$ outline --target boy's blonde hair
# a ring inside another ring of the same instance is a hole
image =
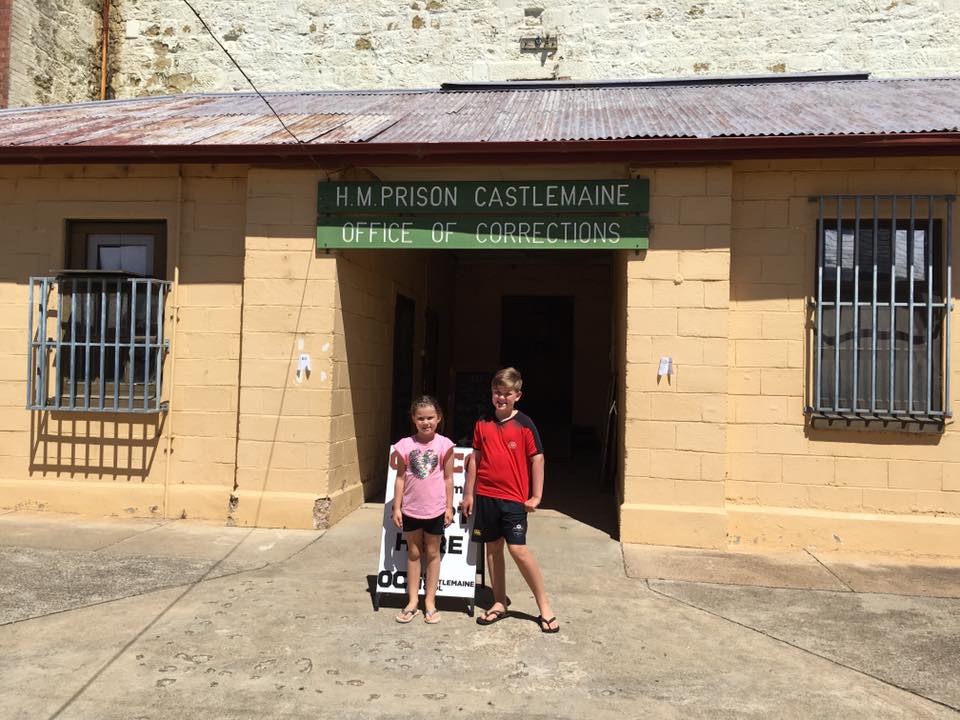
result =
[[[500,370],[494,375],[491,384],[491,388],[504,387],[511,391],[520,392],[523,384],[521,373],[515,368],[511,367],[507,367]]]

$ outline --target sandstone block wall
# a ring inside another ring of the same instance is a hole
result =
[[[378,251],[318,253],[316,249],[316,183],[327,178],[324,172],[258,169],[251,171],[246,213],[247,231],[243,291],[243,332],[235,520],[240,524],[298,527],[327,527],[383,487],[389,445],[394,299],[399,292],[417,301],[417,350],[422,345],[425,298],[448,296],[448,273],[443,271],[450,259],[435,253]],[[299,354],[310,354],[312,367],[310,376],[296,379]],[[419,389],[419,374],[415,372],[414,387]],[[413,365],[419,371],[419,353]]]
[[[211,0],[197,5],[206,22],[262,90],[437,87],[443,81],[496,81],[564,78],[574,80],[864,70],[879,76],[931,76],[955,74],[960,60],[960,47],[951,40],[960,32],[960,9],[955,1],[867,2],[847,0],[829,5],[796,0],[773,6],[712,0],[656,0],[578,4],[563,0],[548,3],[511,0],[418,0],[389,4],[370,0],[334,7],[319,0],[283,0],[267,4],[244,0]],[[249,90],[248,84],[185,4],[172,0],[145,3],[134,0],[111,0],[109,87],[110,97]],[[9,78],[10,107],[90,100],[100,97],[100,0],[3,0],[10,9]],[[557,51],[521,51],[520,38],[557,37]]]
[[[640,255],[621,254],[626,284],[625,310],[626,330],[625,355],[623,501],[621,508],[621,538],[628,542],[722,547],[726,546],[725,483],[728,407],[728,312],[730,292],[730,231],[732,176],[730,166],[687,168],[662,168],[637,173],[651,179],[651,250]],[[660,357],[673,358],[674,375],[658,375]]]
[[[184,166],[182,186],[182,228],[178,255],[167,262],[180,264],[175,298],[179,320],[171,340],[175,353],[168,377],[172,411],[170,416],[172,443],[168,481],[168,505],[172,516],[183,514],[219,519],[228,517],[230,496],[235,481],[238,391],[237,383],[240,373],[241,317],[240,300],[243,280],[247,168],[240,166]]]
[[[0,496],[4,507],[31,507],[94,514],[226,518],[235,458],[237,380],[239,372],[239,300],[244,222],[245,170],[203,166],[183,167],[181,180],[176,166],[92,166],[10,166],[0,170],[0,204],[4,218],[3,245],[5,260],[0,282]],[[47,275],[64,265],[67,220],[165,220],[168,240],[167,279],[175,279],[175,267],[181,266],[180,281],[167,301],[165,331],[172,348],[165,365],[165,393],[173,400],[170,414],[140,416],[81,413],[46,413],[25,411],[28,277]]]
[[[337,442],[331,451],[330,486],[341,492],[352,486],[368,498],[382,490],[385,479],[387,448],[399,438],[391,436],[393,349],[396,296],[400,294],[414,301],[413,396],[421,393],[426,309],[436,312],[439,325],[438,387],[429,389],[440,394],[439,401],[444,404],[451,363],[449,340],[453,331],[454,263],[452,254],[422,250],[376,250],[372,251],[338,251],[337,258],[336,326],[334,378],[337,395]],[[435,178],[457,179],[458,171],[439,172],[435,169],[387,168],[375,167],[338,174],[331,179],[343,181],[380,179],[386,182],[407,179],[423,181]]]
[[[544,2],[508,0],[414,0],[392,3],[370,0],[335,6],[315,0],[280,0],[266,5],[248,0],[207,0],[196,7],[262,90],[437,87],[441,82],[560,78],[584,80],[670,76],[857,70],[888,76],[955,74],[960,61],[960,46],[953,40],[960,31],[960,10],[955,2],[859,2],[851,0],[828,4],[792,0],[775,4],[685,0],[574,3],[567,0]],[[183,3],[169,1],[145,3],[122,0],[118,12],[125,32],[117,42],[119,62],[111,82],[115,97],[177,92],[248,90],[247,84]],[[548,34],[560,38],[557,53],[520,52],[520,38]]]
[[[734,163],[731,280],[728,454],[726,494],[730,516],[731,543],[789,544],[806,532],[805,542],[822,548],[893,549],[896,537],[910,532],[914,547],[940,553],[948,528],[960,533],[960,493],[955,479],[960,473],[960,435],[951,423],[942,435],[808,428],[803,414],[805,379],[813,360],[805,346],[808,300],[815,292],[817,205],[807,198],[823,194],[956,194],[960,162],[950,158],[908,159],[862,159],[844,160],[758,161]],[[957,334],[953,334],[953,378],[956,386]],[[865,528],[870,517],[877,516],[872,532]],[[956,258],[957,236],[951,238]]]
[[[879,76],[931,76],[955,74],[960,62],[960,46],[952,40],[960,33],[960,8],[956,0],[815,3],[793,0],[775,5],[708,0],[596,1],[590,4],[504,0],[413,0],[391,3],[367,0],[336,6],[316,0],[281,0],[267,4],[246,0],[206,0],[195,5],[211,28],[262,90],[437,87],[443,81],[489,81],[568,78],[574,80],[856,70],[869,71]],[[111,0],[109,94],[118,98],[163,94],[249,90],[248,84],[186,5],[175,0]],[[99,97],[101,0],[5,0],[11,5],[10,106],[89,100]],[[520,38],[558,37],[557,51],[521,51]]]
[[[6,108],[8,103],[9,79],[10,43],[10,36],[12,13],[11,0],[0,0],[0,108]]]
[[[10,0],[9,72],[8,105],[12,107],[93,100],[99,97],[101,56],[100,37],[100,0]],[[0,73],[6,66],[0,61]]]
[[[382,489],[385,479],[387,448],[400,437],[391,437],[395,297],[400,294],[414,301],[413,381],[411,389],[413,397],[420,394],[422,385],[422,357],[420,351],[424,346],[425,312],[428,307],[440,315],[441,343],[447,341],[452,317],[451,258],[442,253],[423,251],[342,251],[337,261],[337,327],[335,369],[336,389],[342,395],[337,422],[338,434],[331,461],[331,485],[339,491],[358,482],[362,483],[364,495],[368,497]],[[448,373],[449,363],[442,363],[438,369],[441,375]],[[404,423],[400,432],[411,430],[409,423]]]
[[[393,305],[398,292],[416,300],[415,349],[423,346],[425,307],[434,308],[458,358],[438,358],[440,371],[481,351],[456,331],[454,312],[478,301],[483,268],[457,269],[453,254],[424,251],[316,252],[315,241],[316,170],[253,169],[237,166],[63,166],[11,166],[0,170],[5,262],[0,272],[0,500],[3,507],[33,507],[91,513],[202,517],[265,526],[321,527],[333,522],[381,489],[390,429]],[[731,166],[635,168],[632,174],[651,179],[651,250],[616,253],[613,298],[618,356],[623,462],[621,536],[624,541],[716,547],[758,545],[953,554],[960,528],[960,434],[951,423],[942,435],[810,428],[803,413],[805,378],[811,367],[806,337],[815,265],[815,208],[808,196],[835,193],[958,193],[960,162],[954,158],[862,159],[740,161]],[[159,418],[24,411],[27,278],[64,266],[65,222],[72,219],[159,219],[168,223],[168,277],[178,280],[166,312],[171,346],[165,376],[173,411]],[[480,179],[491,172],[483,168],[417,170],[397,167],[345,172],[340,179]],[[624,166],[499,168],[499,177],[614,177],[631,172]],[[312,374],[297,383],[296,360],[301,351],[312,355]],[[657,377],[658,359],[668,355],[675,363],[674,375]],[[414,391],[420,387],[420,360],[414,357]],[[953,388],[960,385],[954,352]]]
[[[336,444],[334,353],[336,272],[334,256],[315,256],[316,184],[324,175],[316,171],[278,171],[254,169],[250,172],[246,208],[246,234],[243,280],[243,339],[241,356],[238,454],[235,520],[240,524],[299,527],[324,526],[330,520],[325,500],[331,496],[330,475],[332,447]],[[296,373],[300,352],[311,355],[311,374],[298,379]]]

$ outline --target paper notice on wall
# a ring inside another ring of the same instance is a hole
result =
[[[476,580],[477,544],[470,541],[473,519],[465,520],[458,509],[463,498],[466,460],[473,453],[472,448],[456,447],[454,451],[454,501],[455,515],[453,523],[447,528],[441,542],[441,563],[438,596],[451,597],[474,598]],[[376,592],[407,594],[407,550],[402,531],[395,527],[392,519],[396,472],[388,465],[388,470],[380,549],[379,568],[376,584]],[[422,576],[419,580],[421,595],[424,591]],[[391,445],[389,457],[395,450]]]

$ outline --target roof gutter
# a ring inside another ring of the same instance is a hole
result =
[[[846,72],[796,73],[776,73],[759,75],[711,76],[698,75],[691,77],[653,78],[641,80],[602,80],[590,81],[580,80],[572,81],[550,80],[463,82],[445,82],[441,84],[441,91],[501,91],[546,89],[544,90],[623,87],[717,86],[726,85],[772,84],[809,82],[865,81],[870,79],[870,73],[861,71]]]
[[[588,162],[728,162],[740,159],[831,157],[885,155],[960,155],[960,132],[913,134],[688,138],[658,138],[541,142],[435,143],[348,143],[326,144],[218,145],[0,146],[0,163],[11,164],[39,163],[170,163],[302,164],[307,163],[400,165],[413,164],[496,164],[524,162],[551,163]]]

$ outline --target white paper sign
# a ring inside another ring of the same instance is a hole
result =
[[[472,448],[456,447],[454,451],[454,521],[446,530],[441,542],[441,561],[438,597],[457,597],[473,599],[475,595],[477,544],[470,541],[474,518],[465,521],[458,509],[463,498],[466,459],[473,453]],[[396,473],[388,464],[388,470],[381,540],[379,566],[376,583],[376,592],[407,594],[407,550],[402,531],[395,527],[392,520]],[[420,594],[424,592],[422,577],[420,583]],[[395,451],[391,445],[390,456]]]
[[[309,354],[305,353],[300,353],[298,361],[298,372],[303,373],[304,371],[309,372],[312,370],[311,365],[311,359]]]

